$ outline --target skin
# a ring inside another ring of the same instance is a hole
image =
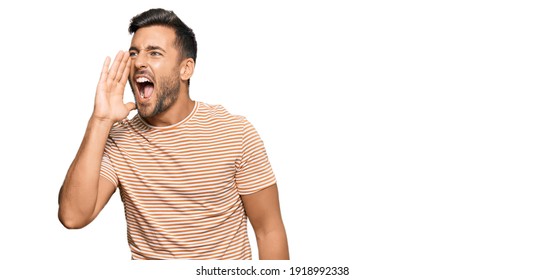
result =
[[[189,98],[187,81],[192,76],[194,69],[194,60],[191,58],[182,58],[175,43],[175,33],[173,29],[162,26],[151,26],[141,28],[134,34],[129,52],[133,67],[130,68],[130,81],[135,97],[139,113],[149,124],[157,126],[163,126],[175,124],[184,119],[193,109],[195,102]],[[144,100],[140,98],[135,79],[141,74],[150,77],[154,83],[154,90],[152,95],[149,100]],[[171,92],[174,96],[165,100],[164,104],[167,108],[164,112],[154,115],[153,112],[159,100],[162,96],[169,95],[166,92],[169,84],[174,87],[179,86],[178,92]],[[170,100],[175,97],[174,101]]]
[[[126,118],[131,110],[138,108],[139,114],[150,124],[156,126],[166,126],[181,122],[191,111],[196,103],[189,97],[188,82],[194,71],[194,59],[184,58],[175,45],[175,33],[173,29],[162,26],[151,26],[137,30],[133,36],[129,52],[119,51],[110,67],[111,60],[108,56],[104,63],[96,91],[94,109],[79,149],[70,167],[59,193],[59,207],[58,216],[60,221],[66,228],[73,229],[83,228],[94,220],[112,196],[116,189],[115,185],[100,175],[100,166],[108,135],[113,124]],[[277,186],[275,184],[254,194],[242,196],[244,207],[256,234],[259,253],[259,259],[289,259],[288,244],[280,209]],[[154,82],[154,90],[150,98],[144,101],[140,96],[135,80],[143,74]],[[135,102],[123,103],[123,92],[128,81],[133,89]]]

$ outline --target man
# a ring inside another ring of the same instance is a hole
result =
[[[251,220],[256,236],[260,259],[289,259],[288,245],[280,210],[276,182],[262,142],[254,127],[243,117],[230,114],[222,107],[191,100],[189,96],[189,82],[194,70],[197,50],[194,33],[173,12],[160,9],[152,9],[134,17],[128,30],[133,36],[129,52],[119,51],[110,68],[110,57],[105,60],[96,91],[94,109],[80,148],[68,171],[59,195],[59,220],[68,229],[82,228],[94,220],[118,187],[125,207],[129,245],[133,259],[252,259],[247,232],[247,218]],[[123,93],[128,80],[136,102],[123,103]],[[130,120],[126,119],[130,111],[138,109],[138,114]]]

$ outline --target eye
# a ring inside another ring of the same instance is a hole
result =
[[[151,54],[149,55],[154,56],[159,56],[163,55],[159,52],[153,51],[149,53]]]
[[[129,52],[129,56],[132,57],[136,57],[137,55],[137,53],[133,51],[131,52]]]

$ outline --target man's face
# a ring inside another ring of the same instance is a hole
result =
[[[180,75],[179,52],[175,45],[176,36],[174,30],[168,27],[160,26],[149,26],[137,30],[134,34],[129,51],[132,62],[132,66],[130,71],[129,82],[134,95],[138,112],[142,117],[147,118],[155,116],[167,110],[177,99],[179,95],[181,84]]]

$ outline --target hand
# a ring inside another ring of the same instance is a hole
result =
[[[128,52],[120,51],[116,56],[113,63],[110,68],[110,57],[107,57],[104,63],[98,84],[96,92],[93,117],[97,119],[113,123],[125,119],[128,115],[130,111],[136,109],[136,106],[134,102],[129,102],[125,104],[123,101],[123,95],[128,78],[131,64],[129,54]]]

